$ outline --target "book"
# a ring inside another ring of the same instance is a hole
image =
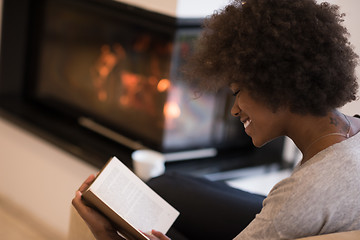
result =
[[[139,178],[116,157],[112,157],[105,165],[90,186],[83,192],[82,197],[85,202],[97,209],[110,219],[119,229],[119,233],[128,239],[137,240],[149,240],[142,232],[150,233],[152,229],[166,233],[179,215],[179,212],[163,199]]]

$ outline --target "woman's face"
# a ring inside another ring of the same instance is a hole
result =
[[[240,90],[239,85],[233,82],[230,87],[235,96],[235,100],[233,106],[231,110],[231,114],[236,117],[238,117],[243,124],[246,132],[252,139],[253,143],[256,147],[260,147],[272,140],[278,137],[286,134],[286,123],[287,115],[288,111],[283,110],[279,109],[275,112],[264,104],[254,99],[247,90]]]

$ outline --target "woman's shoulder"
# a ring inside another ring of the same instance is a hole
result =
[[[330,229],[337,229],[343,227],[340,223],[350,223],[360,216],[360,207],[358,203],[348,201],[348,199],[360,199],[360,190],[358,187],[360,179],[358,174],[349,173],[354,166],[348,166],[341,170],[320,168],[313,166],[309,166],[309,168],[296,172],[290,177],[279,183],[273,190],[265,201],[272,207],[278,203],[282,205],[274,207],[277,210],[273,220],[276,228],[285,235],[297,230],[292,226],[304,226],[303,231],[311,231],[308,233],[319,233],[324,226]],[[327,214],[331,214],[331,219],[321,218]],[[344,219],[344,212],[349,217]]]

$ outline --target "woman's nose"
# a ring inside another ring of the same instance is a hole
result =
[[[232,116],[237,117],[240,115],[241,109],[235,104],[237,103],[234,103],[231,109],[231,112]]]

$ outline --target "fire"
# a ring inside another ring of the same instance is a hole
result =
[[[160,92],[163,92],[167,90],[167,88],[168,90],[171,84],[169,80],[167,79],[163,79],[161,80],[160,80],[157,86],[157,90]]]
[[[177,118],[181,115],[181,111],[179,105],[175,102],[167,102],[164,107],[164,113],[165,117],[169,119],[173,119]]]

